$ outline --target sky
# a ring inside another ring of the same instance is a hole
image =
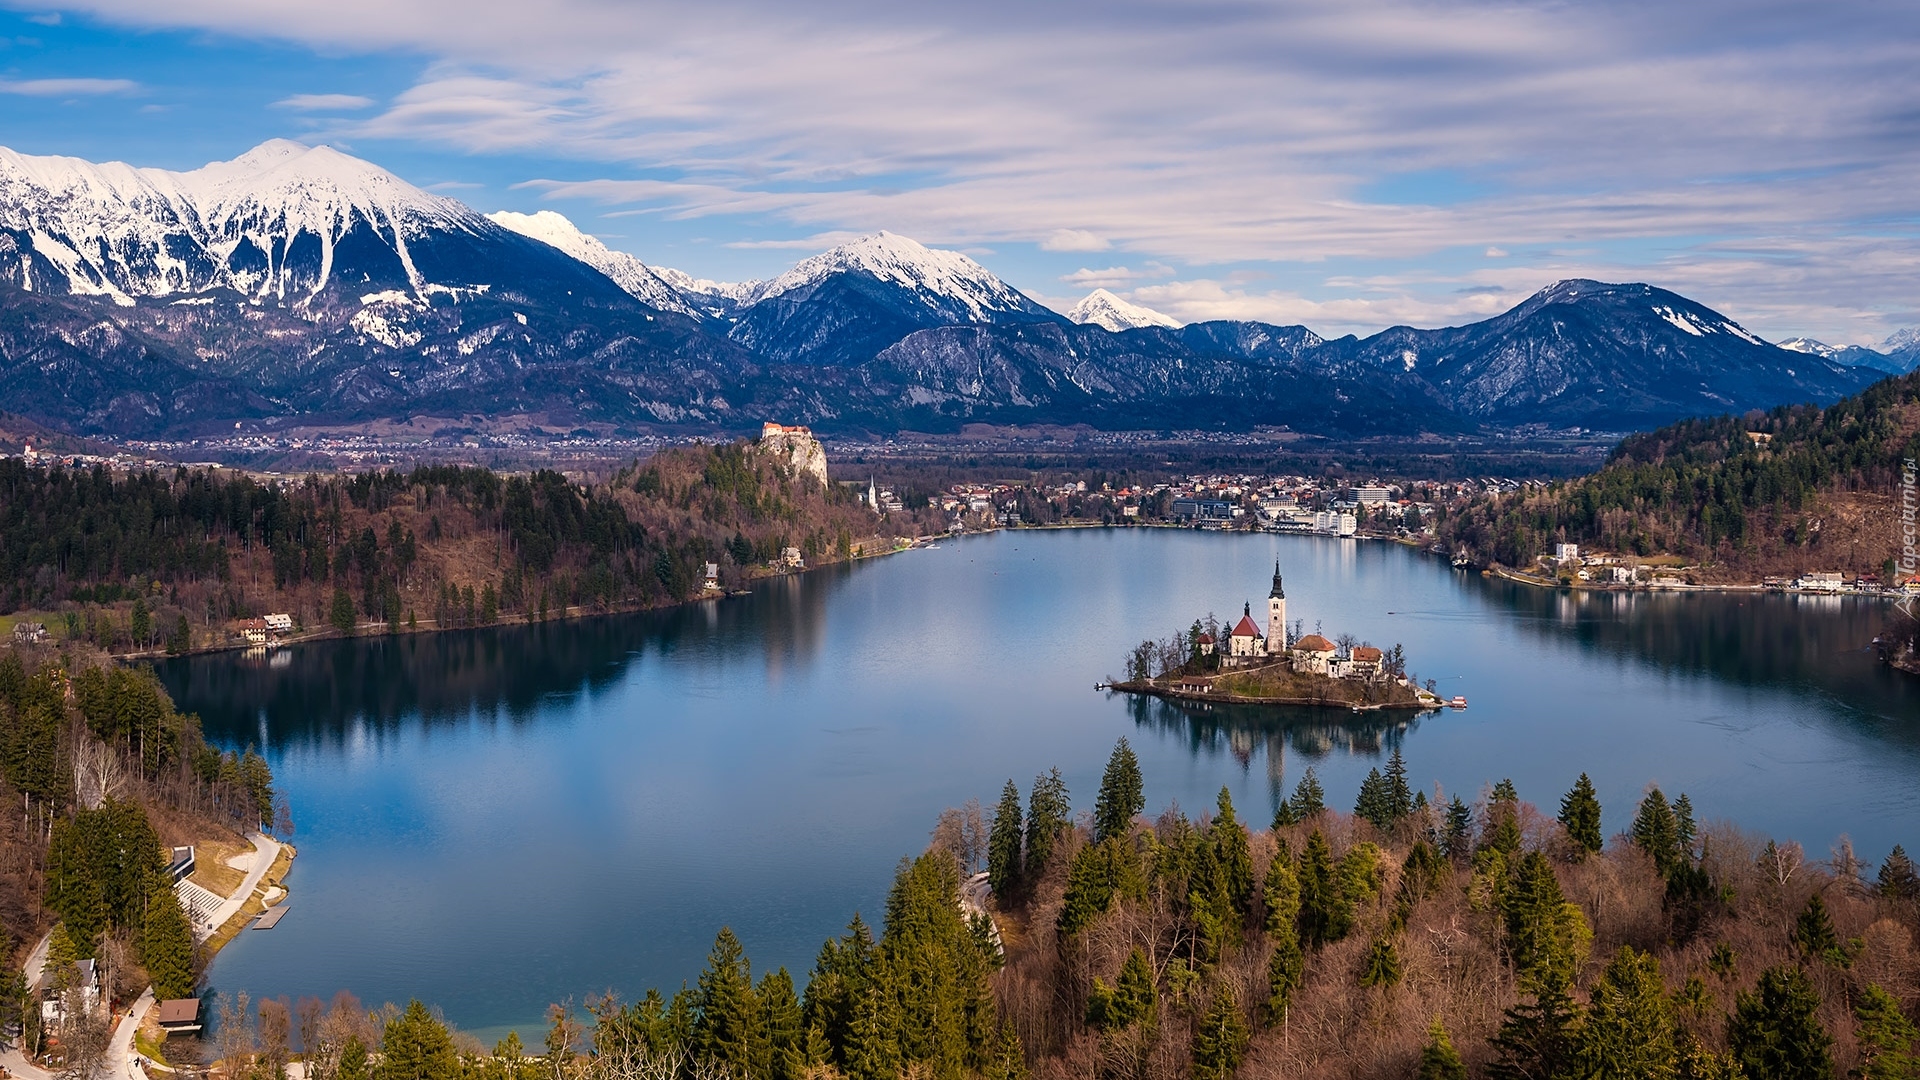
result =
[[[236,156],[269,137],[331,144],[484,211],[552,209],[640,259],[722,281],[769,276],[837,242],[882,229],[969,253],[1018,289],[1061,309],[1098,286],[1181,319],[1253,318],[1336,334],[1462,323],[1496,314],[1557,279],[1646,281],[1700,300],[1765,336],[1871,345],[1920,318],[1920,5],[1883,0],[1519,2],[1436,0],[1202,0],[1150,3],[703,0],[699,5],[601,0],[168,0],[89,0],[52,8],[0,0],[0,146],[181,170]]]

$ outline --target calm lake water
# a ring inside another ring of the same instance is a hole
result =
[[[1689,794],[1699,816],[1799,840],[1818,857],[1844,832],[1869,859],[1920,836],[1920,681],[1879,667],[1868,650],[1885,604],[1841,598],[1559,594],[1478,578],[1399,546],[1332,539],[1141,530],[1000,533],[767,583],[748,596],[655,613],[462,633],[304,645],[261,661],[228,654],[170,662],[160,672],[182,708],[198,712],[217,743],[262,748],[290,799],[297,832],[291,911],[274,931],[242,933],[212,967],[214,990],[325,997],[345,987],[370,1003],[420,996],[475,1033],[538,1032],[547,1003],[613,988],[626,996],[695,979],[718,926],[732,925],[760,971],[781,964],[803,979],[821,942],[858,910],[876,915],[899,857],[922,850],[938,812],[975,796],[990,808],[1004,783],[1060,766],[1079,810],[1089,809],[1113,741],[1127,735],[1141,756],[1150,813],[1173,800],[1197,814],[1226,784],[1245,818],[1261,824],[1310,763],[1335,804],[1349,807],[1363,775],[1398,744],[1416,782],[1472,796],[1503,776],[1549,811],[1583,769],[1597,784],[1609,833],[1625,828],[1646,785]],[[1283,564],[1291,619],[1406,650],[1411,671],[1471,700],[1471,709],[1397,721],[1313,711],[1200,713],[1094,691],[1135,642],[1265,598],[1275,557]]]

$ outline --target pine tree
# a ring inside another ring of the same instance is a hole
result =
[[[1429,1028],[1427,1042],[1422,1052],[1416,1080],[1468,1080],[1468,1073],[1460,1056],[1453,1046],[1446,1030],[1439,1017],[1435,1017]]]
[[[1110,988],[1096,977],[1088,1009],[1088,1024],[1107,1029],[1121,1029],[1137,1024],[1153,1025],[1157,1017],[1157,991],[1152,968],[1141,948],[1134,947],[1119,972],[1114,986]]]
[[[1011,1022],[1003,1019],[999,1026],[997,1036],[989,1063],[983,1074],[985,1080],[1027,1080],[1029,1074],[1026,1064],[1023,1046]]]
[[[1407,771],[1401,750],[1397,745],[1391,754],[1386,772],[1388,802],[1387,809],[1392,820],[1397,821],[1411,813],[1414,807],[1414,799],[1407,780]]]
[[[1672,1080],[1677,1076],[1678,1056],[1675,1021],[1656,958],[1624,945],[1610,962],[1592,992],[1575,1054],[1579,1076],[1596,1080]]]
[[[1507,1010],[1502,1026],[1491,1041],[1496,1056],[1487,1073],[1494,1080],[1559,1080],[1570,1075],[1578,1015],[1577,1007],[1563,991],[1550,990],[1540,993],[1532,1003],[1519,1005]]]
[[[1024,878],[1028,883],[1037,882],[1044,874],[1060,835],[1068,826],[1071,810],[1066,786],[1058,768],[1036,778],[1030,791],[1026,827],[1026,852]]]
[[[1309,837],[1302,855],[1298,872],[1300,904],[1298,920],[1301,944],[1307,948],[1318,948],[1343,937],[1342,900],[1329,845],[1323,833],[1316,829]]]
[[[344,587],[335,586],[329,611],[329,621],[334,628],[342,633],[351,634],[356,626],[356,618],[352,597]]]
[[[1093,824],[1095,842],[1111,837],[1128,835],[1133,818],[1144,809],[1143,779],[1137,758],[1123,736],[1118,741],[1109,760],[1096,801]]]
[[[1806,906],[1796,919],[1793,940],[1804,956],[1811,960],[1846,967],[1851,958],[1838,937],[1821,895],[1817,892],[1811,895]]]
[[[1292,824],[1308,821],[1325,810],[1324,790],[1314,769],[1309,765],[1288,802]]]
[[[1689,797],[1683,792],[1673,804],[1672,808],[1675,822],[1675,840],[1678,853],[1686,864],[1690,865],[1694,857],[1694,842],[1696,835],[1696,825]]]
[[[1749,1077],[1771,1080],[1832,1080],[1831,1039],[1817,1018],[1821,998],[1805,974],[1798,967],[1782,966],[1766,969],[1753,992],[1743,992],[1737,997],[1736,1010],[1728,1025],[1728,1046]]]
[[[1517,792],[1510,779],[1503,779],[1494,788],[1488,802],[1483,830],[1482,846],[1510,857],[1518,853],[1522,840],[1518,824],[1518,801]]]
[[[1301,903],[1300,884],[1298,874],[1290,856],[1283,849],[1271,861],[1263,885],[1263,898],[1265,910],[1265,932],[1272,938],[1291,937],[1297,941],[1298,933],[1297,924]]]
[[[723,1066],[734,1076],[746,1076],[752,1067],[754,1034],[759,1024],[749,964],[739,941],[730,928],[723,927],[718,933],[706,965],[698,979],[693,1002],[695,1013],[692,1048],[697,1059]]]
[[[402,1013],[387,1022],[383,1034],[380,1059],[372,1074],[374,1080],[459,1080],[462,1070],[450,1036],[444,1025],[433,1016],[421,1002],[415,998]]]
[[[1214,848],[1215,861],[1223,881],[1226,900],[1243,919],[1251,917],[1253,910],[1253,873],[1249,839],[1246,828],[1238,822],[1228,787],[1222,786],[1217,798],[1217,815],[1210,827],[1209,836]]]
[[[141,960],[152,981],[156,998],[164,1001],[192,996],[194,987],[192,928],[175,892],[163,877],[150,885],[145,922],[141,939]]]
[[[1600,852],[1604,844],[1601,819],[1601,808],[1593,786],[1587,774],[1583,772],[1573,787],[1563,798],[1558,819],[1565,829],[1576,859],[1584,859],[1587,855]]]
[[[900,1064],[924,1064],[936,1077],[957,1077],[986,1063],[994,1036],[994,1005],[988,982],[989,966],[959,908],[959,871],[951,859],[930,851],[902,867],[888,896],[885,929],[880,942],[879,976],[896,1011],[891,1019],[897,1036]],[[1121,840],[1097,846],[1125,850]]]
[[[1879,870],[1876,889],[1882,898],[1896,902],[1912,902],[1920,899],[1920,872],[1916,872],[1915,865],[1901,845],[1896,844]]]
[[[1250,1037],[1230,985],[1222,983],[1216,987],[1211,1004],[1201,1019],[1192,1044],[1192,1080],[1226,1080],[1233,1075],[1245,1053]]]
[[[1262,1009],[1269,1023],[1278,1023],[1285,1019],[1295,995],[1304,983],[1304,957],[1297,934],[1288,933],[1274,936],[1273,948],[1268,965],[1268,997]]]
[[[1863,1080],[1915,1080],[1920,1077],[1920,1055],[1915,1054],[1915,1043],[1920,1040],[1920,1029],[1903,1013],[1897,1000],[1879,986],[1868,984],[1855,1004],[1856,1040],[1860,1049],[1861,1065],[1855,1074]]]
[[[1021,883],[1021,872],[1023,820],[1019,790],[1010,778],[1006,783],[990,829],[988,851],[988,879],[991,892],[1004,903],[1018,891]]]
[[[369,1080],[371,1074],[368,1050],[364,1042],[356,1035],[350,1035],[342,1046],[339,1061],[334,1073],[335,1080]]]
[[[1383,832],[1390,830],[1393,822],[1388,784],[1376,767],[1369,771],[1360,788],[1354,811],[1355,816],[1367,821]]]
[[[1534,993],[1566,991],[1586,958],[1593,935],[1579,907],[1565,899],[1551,862],[1538,850],[1524,853],[1514,869],[1512,882],[1499,899],[1505,925],[1507,946],[1520,987]]]
[[[1389,936],[1382,934],[1375,937],[1371,942],[1363,962],[1360,983],[1363,987],[1385,986],[1390,987],[1397,984],[1403,975],[1397,952]]]
[[[1448,804],[1442,845],[1448,857],[1463,863],[1472,854],[1473,824],[1471,808],[1456,794]]]
[[[1670,873],[1681,861],[1678,823],[1663,793],[1656,786],[1643,798],[1630,831],[1633,841],[1654,861],[1656,869],[1664,876]]]
[[[755,992],[759,1013],[760,1029],[755,1040],[756,1060],[753,1076],[767,1080],[802,1080],[806,1071],[806,1034],[799,1001],[790,976],[784,966],[762,977]]]

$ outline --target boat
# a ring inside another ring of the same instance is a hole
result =
[[[1452,568],[1459,569],[1469,567],[1469,561],[1468,556],[1464,553],[1459,553],[1454,556],[1451,562]]]
[[[1447,703],[1450,708],[1457,709],[1465,709],[1467,706],[1467,698],[1463,695],[1454,695]]]

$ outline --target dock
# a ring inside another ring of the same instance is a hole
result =
[[[257,919],[252,928],[258,930],[268,930],[274,928],[286,913],[290,905],[284,903],[269,908]]]

